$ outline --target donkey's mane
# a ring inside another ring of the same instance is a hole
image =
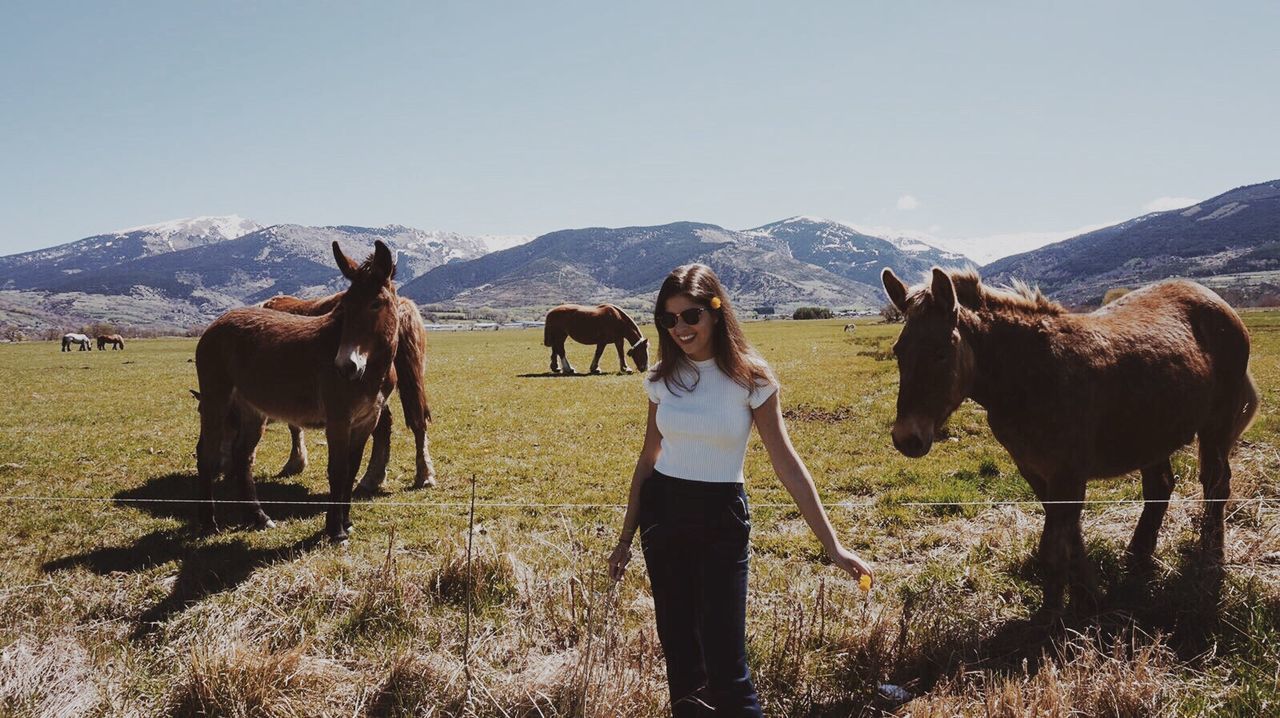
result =
[[[975,269],[948,270],[956,291],[960,305],[972,310],[1005,311],[1024,313],[1059,315],[1068,312],[1061,304],[1046,297],[1038,287],[1033,287],[1022,281],[1015,279],[1010,287],[994,287],[982,284],[981,278]]]

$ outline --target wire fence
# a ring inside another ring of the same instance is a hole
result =
[[[1280,506],[1280,497],[1253,497],[1216,499],[1174,496],[1167,500],[1145,499],[1105,498],[1075,500],[1001,499],[961,501],[912,501],[885,499],[873,499],[861,501],[834,501],[823,504],[828,508],[852,509],[882,507],[980,507],[1074,505],[1131,505],[1162,504],[1166,505],[1228,503],[1240,505]],[[1,502],[137,504],[200,504],[206,500],[197,498],[60,496],[44,495],[0,495]],[[549,509],[572,510],[624,509],[628,505],[621,503],[552,503],[496,501],[475,501],[474,509]],[[360,505],[378,508],[431,508],[464,510],[474,506],[469,501],[385,501],[375,500],[354,502]],[[304,506],[346,506],[347,502],[299,499],[285,500],[218,499],[215,503],[232,505],[243,504]],[[794,503],[752,503],[751,508],[784,509],[797,507]]]

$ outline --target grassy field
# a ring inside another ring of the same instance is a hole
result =
[[[205,539],[192,532],[193,507],[170,501],[194,496],[194,340],[132,341],[125,352],[60,353],[52,342],[0,346],[0,490],[0,505],[6,549],[0,557],[0,714],[186,716],[658,716],[665,710],[665,685],[641,557],[616,588],[603,572],[642,435],[645,399],[638,376],[549,377],[540,330],[432,334],[428,370],[438,488],[408,492],[414,468],[411,439],[398,415],[387,494],[352,508],[357,530],[346,549],[318,541],[326,485],[323,432],[308,433],[312,464],[300,478],[273,479],[288,454],[288,432],[272,425],[257,455],[260,494],[279,527],[263,533],[232,529]],[[867,324],[845,334],[841,322],[756,322],[747,333],[780,376],[789,428],[846,543],[875,563],[879,584],[868,596],[824,561],[754,438],[746,466],[754,517],[749,633],[751,663],[769,715],[1276,715],[1280,705],[1280,505],[1239,502],[1229,509],[1226,576],[1213,576],[1194,555],[1197,506],[1174,504],[1160,536],[1158,572],[1149,582],[1133,582],[1122,569],[1121,554],[1141,507],[1121,503],[1088,507],[1085,536],[1108,598],[1102,613],[1047,632],[1027,622],[1041,595],[1033,553],[1042,521],[1037,505],[910,507],[902,503],[1030,499],[1030,491],[989,433],[981,409],[967,403],[950,422],[946,436],[924,460],[907,460],[888,441],[898,374],[888,350],[899,327]],[[1235,498],[1280,499],[1280,313],[1250,311],[1255,375],[1264,393],[1262,412],[1235,457]],[[478,501],[473,566],[474,618],[466,632],[467,501],[474,476]],[[1179,497],[1199,497],[1194,455],[1184,450],[1175,461]],[[1139,484],[1134,478],[1092,484],[1089,498],[1140,498]],[[901,685],[914,699],[890,704],[877,686]],[[589,364],[590,347],[569,348],[575,365]],[[238,514],[224,504],[219,520],[233,524]]]

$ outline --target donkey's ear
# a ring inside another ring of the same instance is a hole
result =
[[[889,299],[898,310],[905,313],[906,307],[906,300],[907,290],[905,286],[896,276],[890,268],[886,267],[882,272],[882,281]]]
[[[935,305],[945,313],[952,313],[956,311],[956,291],[951,277],[942,269],[935,266],[932,270],[932,277],[931,292]]]
[[[344,276],[349,280],[354,281],[357,275],[357,265],[341,251],[338,241],[334,240],[332,244],[333,253],[338,267]]]
[[[388,280],[393,279],[395,275],[398,256],[396,252],[388,247],[385,243],[380,240],[375,240],[375,247],[373,265],[374,269],[380,276],[384,276]]]

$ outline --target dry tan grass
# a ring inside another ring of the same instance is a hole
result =
[[[1174,685],[1187,689],[1184,672],[1170,650],[1157,639],[1132,643],[1116,640],[1109,644],[1097,634],[1077,634],[1058,646],[1052,654],[1045,654],[1034,673],[1027,662],[1010,675],[976,672],[960,675],[940,685],[929,695],[908,703],[898,711],[898,715],[925,718],[960,716],[981,716],[985,718],[1067,718],[1077,716],[1105,716],[1119,718],[1146,718],[1170,713]]]
[[[185,671],[173,689],[166,712],[174,716],[226,716],[230,718],[292,718],[349,716],[359,697],[352,671],[335,661],[311,655],[302,647],[280,652],[266,652],[250,646],[235,644],[205,647],[190,656]]]

